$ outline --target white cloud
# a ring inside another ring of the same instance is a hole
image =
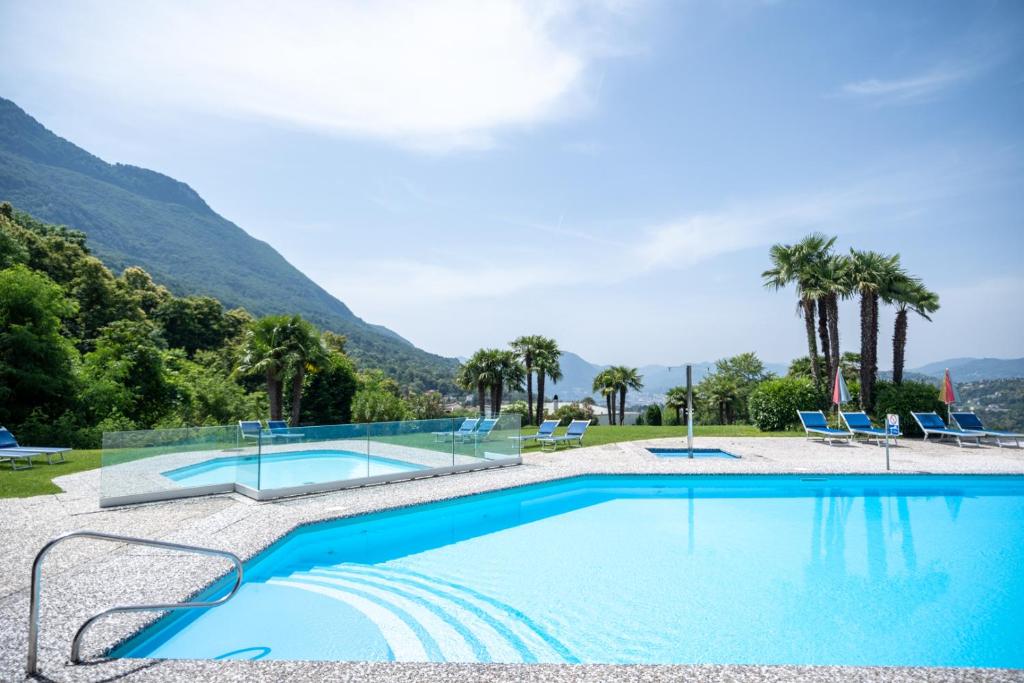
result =
[[[94,0],[70,3],[25,3],[6,8],[9,21],[45,38],[45,52],[32,40],[16,41],[25,63],[75,77],[81,83],[170,106],[247,117],[258,117],[347,135],[371,137],[408,146],[439,150],[486,147],[494,143],[495,132],[564,116],[587,105],[588,67],[599,57],[621,53],[614,36],[627,8],[620,3],[577,0],[549,3],[512,0],[469,0],[353,2],[314,0],[298,3],[209,3],[196,0],[151,3]]]
[[[859,98],[865,98],[881,102],[896,103],[911,103],[930,99],[942,91],[964,82],[979,73],[981,69],[976,65],[956,65],[939,67],[918,75],[897,79],[882,79],[872,78],[843,85],[840,90],[842,95]]]

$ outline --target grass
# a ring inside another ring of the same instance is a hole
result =
[[[55,477],[100,467],[101,450],[74,450],[67,454],[67,462],[48,466],[44,458],[36,458],[36,464],[32,469],[11,471],[9,463],[0,463],[0,498],[17,498],[56,493],[63,491],[51,480]],[[593,426],[588,429],[584,438],[584,446],[593,446],[621,442],[671,437],[685,438],[686,428],[677,426]],[[800,432],[762,432],[752,425],[711,425],[695,427],[695,437],[802,436]],[[422,443],[408,444],[427,448],[440,446],[431,442],[433,438],[425,433],[398,438],[381,440],[407,441],[412,437],[422,438]],[[523,451],[536,451],[540,447],[534,443],[524,447]],[[532,434],[535,428],[526,426],[521,433]],[[441,446],[446,450],[451,447],[449,441],[447,446]],[[565,428],[560,428],[557,433],[563,433]],[[472,451],[471,443],[468,448]]]
[[[33,459],[35,465],[30,469],[11,471],[10,464],[6,462],[0,463],[0,498],[18,498],[57,493],[63,490],[51,480],[59,476],[100,467],[101,450],[75,450],[65,454],[66,462],[47,465],[45,456],[38,456]]]
[[[686,426],[639,426],[631,425],[617,426],[600,425],[588,427],[583,442],[585,447],[613,443],[660,438],[686,438]],[[694,427],[694,437],[784,437],[803,436],[803,432],[763,432],[752,425],[707,425]],[[539,445],[535,443],[524,447],[524,451],[539,450]],[[532,433],[536,428],[524,427],[523,434]],[[559,428],[558,433],[563,433],[565,428]]]

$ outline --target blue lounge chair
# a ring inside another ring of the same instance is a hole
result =
[[[875,439],[877,444],[881,445],[886,435],[886,429],[873,426],[869,418],[865,412],[848,412],[840,411],[840,414],[848,429],[855,436],[859,434]],[[889,434],[894,440],[902,435],[902,433]]]
[[[929,437],[934,435],[939,436],[940,440],[947,437],[956,439],[958,446],[963,447],[963,439],[973,439],[976,445],[981,446],[981,439],[984,435],[978,432],[956,429],[951,429],[945,424],[937,413],[933,412],[926,413],[912,412],[912,415],[924,433],[924,440],[927,441]]]
[[[559,444],[564,443],[571,445],[575,441],[578,447],[582,447],[582,440],[587,428],[590,424],[590,420],[573,420],[567,428],[565,434],[558,436],[538,437],[537,442],[541,444],[542,450],[547,445],[552,451],[557,450]]]
[[[986,429],[978,416],[972,412],[952,412],[951,417],[961,429],[982,434],[986,437],[993,438],[999,447],[1003,446],[1002,439],[1014,441],[1017,448],[1020,448],[1020,439],[1024,438],[1024,434],[1017,433],[999,430]]]
[[[805,430],[805,435],[807,439],[815,438],[819,438],[831,445],[836,439],[845,438],[848,442],[852,442],[853,433],[847,430],[832,428],[828,426],[826,418],[822,411],[797,411],[802,424]]]
[[[509,439],[518,441],[520,443],[532,440],[553,436],[559,424],[560,420],[555,419],[543,421],[539,427],[537,433],[528,435],[510,436]]]
[[[489,440],[490,435],[498,421],[498,418],[487,418],[480,421],[475,431],[471,431],[466,434],[457,435],[456,437],[459,441],[464,442],[471,440],[477,442]]]
[[[10,461],[12,470],[27,469],[33,467],[32,457],[38,455],[46,455],[48,464],[54,464],[54,455],[61,458],[56,462],[65,462],[64,454],[72,449],[65,447],[21,447],[12,434],[5,427],[0,427],[0,461],[5,460]],[[17,467],[16,461],[27,461],[27,467]]]
[[[462,423],[457,430],[437,431],[433,432],[435,442],[439,442],[446,441],[450,439],[458,439],[462,437],[470,435],[476,428],[481,419],[478,418],[466,418]]]
[[[272,438],[278,438],[286,440],[303,438],[303,433],[292,431],[284,420],[268,420],[267,424]]]
[[[239,427],[243,440],[248,439],[261,439],[263,430],[262,423],[257,420],[245,421],[243,420],[238,422]]]

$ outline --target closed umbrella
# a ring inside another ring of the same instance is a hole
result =
[[[848,388],[840,368],[837,367],[832,398],[832,402],[836,407],[836,428],[840,429],[839,416],[840,404],[849,402],[851,398]]]
[[[940,393],[940,398],[947,406],[947,424],[952,424],[951,419],[951,407],[954,403],[958,403],[958,397],[956,393],[954,385],[951,378],[950,370],[947,368],[945,371],[944,381]]]

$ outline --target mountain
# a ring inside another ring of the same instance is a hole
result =
[[[348,336],[350,353],[365,365],[379,367],[412,387],[450,389],[457,361],[421,351],[392,330],[360,320],[348,307],[294,267],[268,244],[256,239],[215,212],[189,185],[146,168],[108,163],[49,131],[10,100],[0,98],[0,201],[7,201],[47,222],[62,224],[87,233],[89,248],[115,273],[130,265],[140,266],[178,295],[208,295],[218,298],[227,308],[243,307],[256,315],[297,312],[319,326]]]
[[[559,360],[564,379],[552,385],[548,385],[545,390],[549,397],[557,394],[561,400],[575,400],[594,395],[591,390],[594,376],[599,372],[610,366],[594,364],[571,352],[563,352]],[[686,385],[685,363],[679,366],[647,365],[637,368],[643,377],[644,385],[643,391],[630,393],[631,400],[640,403],[660,402],[664,400],[664,394],[672,387]],[[705,377],[714,367],[714,363],[708,362],[693,363],[693,379],[694,385]],[[777,374],[785,374],[787,368],[786,364],[765,363],[766,369]]]
[[[960,382],[1003,379],[1024,378],[1024,358],[1007,359],[987,358],[972,358],[968,357],[948,359],[928,364],[912,370],[913,372],[937,378],[943,377],[946,368],[950,369],[955,381]]]

